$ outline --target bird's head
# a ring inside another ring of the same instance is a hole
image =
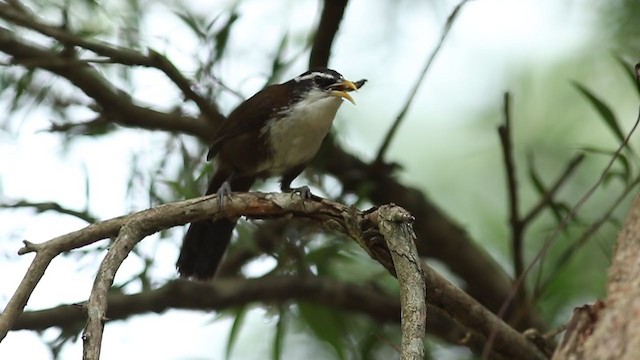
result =
[[[293,91],[294,97],[298,100],[304,99],[308,101],[319,100],[334,97],[345,99],[355,104],[354,100],[348,93],[359,88],[355,83],[345,79],[342,75],[334,70],[328,69],[314,69],[306,72],[289,81],[289,85]]]

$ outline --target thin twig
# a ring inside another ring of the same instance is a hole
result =
[[[636,177],[633,181],[628,184],[600,218],[595,221],[586,229],[583,232],[572,244],[560,254],[553,270],[542,284],[536,284],[535,298],[538,298],[545,290],[552,280],[554,280],[563,267],[566,266],[574,255],[578,254],[579,249],[586,244],[588,240],[592,238],[599,229],[610,219],[613,212],[617,208],[633,189],[640,185],[640,177]]]
[[[507,181],[508,196],[509,216],[509,222],[511,230],[511,236],[512,254],[514,265],[514,272],[516,277],[521,275],[524,267],[523,238],[524,228],[520,219],[519,210],[519,201],[516,169],[512,139],[511,113],[510,104],[510,95],[507,91],[504,95],[503,111],[504,123],[498,127],[498,132],[502,150],[505,170]]]
[[[471,0],[463,0],[456,6],[448,17],[443,28],[440,38],[434,49],[429,56],[421,72],[418,76],[414,85],[404,105],[386,135],[381,146],[378,151],[374,163],[382,163],[385,154],[401,123],[405,117],[416,95],[419,88],[432,64],[443,45],[462,7]]]
[[[20,200],[9,204],[4,203],[0,203],[0,208],[33,208],[40,213],[48,211],[54,211],[58,213],[73,216],[89,223],[93,223],[98,221],[97,217],[92,215],[86,211],[79,211],[66,208],[59,204],[55,202],[41,202],[43,203],[29,202],[24,200]]]
[[[554,196],[557,192],[566,182],[574,171],[582,162],[585,158],[584,153],[580,153],[571,159],[568,163],[562,174],[558,178],[542,197],[521,220],[524,227],[528,226],[534,219],[546,206],[551,204]]]

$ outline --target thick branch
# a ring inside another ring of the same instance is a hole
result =
[[[19,253],[36,252],[36,259],[39,263],[34,262],[20,285],[19,291],[12,297],[4,312],[0,316],[0,337],[4,338],[15,322],[42,275],[50,259],[63,252],[87,245],[101,239],[116,236],[126,224],[136,224],[140,227],[130,239],[139,238],[170,227],[201,219],[213,217],[222,213],[215,195],[172,203],[91,225],[83,229],[51,240],[41,244],[27,244]],[[360,212],[355,209],[329,200],[305,201],[287,194],[242,193],[233,195],[225,202],[224,215],[231,217],[246,216],[251,218],[302,217],[319,223],[330,229],[336,230],[345,234],[362,246],[365,251],[393,274],[395,273],[390,253],[379,231],[379,215],[377,210]],[[486,335],[487,324],[499,324],[499,320],[495,321],[488,321],[493,315],[461,290],[452,285],[431,270],[426,268],[427,280],[435,290],[430,293],[430,301],[449,313],[459,322],[468,326],[478,326],[479,332]],[[519,354],[530,354],[522,359],[537,359],[536,352],[523,338],[519,341],[513,339],[515,332],[502,322],[503,326],[496,326],[499,339],[507,339],[510,345],[504,345],[502,341],[496,341],[496,347],[499,352],[503,350],[509,355],[514,348],[519,349]],[[100,321],[104,321],[104,315],[99,310],[95,316],[101,316]],[[112,259],[119,260],[120,255],[114,254]],[[48,260],[42,264],[41,258]],[[475,309],[469,311],[463,309]]]
[[[415,245],[416,238],[411,225],[414,219],[407,211],[396,206],[383,205],[379,209],[379,224],[380,230],[386,241],[391,254],[400,286],[400,296],[402,307],[402,336],[401,359],[411,359],[420,360],[424,358],[424,339],[427,313],[426,312],[426,295],[427,291],[421,264]]]
[[[0,50],[12,56],[15,63],[25,63],[27,67],[30,60],[36,59],[40,62],[38,67],[49,71],[66,79],[81,90],[101,107],[101,111],[114,122],[126,126],[142,127],[147,129],[186,133],[198,136],[205,139],[210,138],[215,129],[214,122],[198,119],[177,114],[160,112],[141,106],[135,105],[125,93],[115,87],[89,65],[67,58],[45,49],[24,39],[19,39],[10,31],[0,26]],[[76,66],[60,66],[73,61]],[[222,120],[221,114],[218,118],[210,119],[217,122]]]
[[[427,295],[428,302],[442,309],[467,328],[475,330],[488,339],[492,333],[496,333],[493,350],[509,359],[536,359],[541,360],[546,358],[543,353],[539,350],[521,334],[516,331],[494,314],[478,303],[466,293],[448,281],[428,266],[423,265],[423,272],[429,288]]]
[[[220,279],[210,283],[178,280],[169,282],[160,288],[131,295],[112,293],[108,294],[107,322],[126,319],[132,316],[148,313],[160,314],[171,309],[185,309],[205,311],[217,311],[258,302],[272,303],[277,302],[283,303],[293,300],[301,300],[337,309],[364,314],[379,322],[397,323],[400,319],[400,303],[395,297],[382,293],[378,290],[336,280],[318,277],[271,276],[259,279]],[[17,320],[12,330],[30,330],[41,331],[53,327],[68,329],[68,333],[74,333],[86,320],[86,308],[84,303],[58,306],[50,309],[24,312]],[[469,347],[478,355],[482,349],[484,339],[475,333],[464,329],[440,309],[432,305],[428,305],[429,322],[427,326],[428,332],[450,343]]]
[[[107,57],[112,61],[125,65],[141,66],[155,68],[161,71],[191,100],[198,106],[203,115],[215,120],[221,117],[217,110],[205,99],[193,91],[190,83],[166,57],[150,49],[148,55],[130,49],[115,46],[95,40],[90,40],[77,36],[62,28],[46,24],[38,21],[35,14],[31,13],[28,9],[23,7],[20,11],[9,5],[0,4],[0,17],[17,24],[54,38],[64,45],[78,46],[94,52],[99,55]]]
[[[387,169],[379,164],[371,166],[340,148],[328,139],[323,146],[321,154],[314,161],[314,165],[323,169],[340,180],[343,184],[345,191],[359,193],[364,188],[369,188],[370,192],[364,196],[379,204],[394,203],[408,210],[416,219],[414,226],[418,239],[416,245],[420,255],[437,258],[447,264],[453,272],[460,276],[465,282],[465,290],[472,296],[492,311],[497,312],[511,289],[511,280],[499,264],[471,239],[464,230],[427,199],[422,190],[405,186],[394,179]],[[517,318],[513,326],[518,329],[534,328],[545,329],[544,323],[533,311]],[[506,319],[510,318],[511,313],[507,314]]]
[[[309,64],[309,68],[326,67],[328,63],[332,46],[334,39],[344,15],[348,0],[325,0],[324,3],[320,21],[316,32],[311,51]]]

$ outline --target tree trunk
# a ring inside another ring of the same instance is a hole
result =
[[[572,318],[568,325],[563,341],[554,354],[553,359],[598,359],[635,360],[640,359],[640,195],[635,200],[630,210],[623,229],[618,237],[612,261],[612,265],[609,271],[606,300],[590,305],[586,305],[575,310]]]

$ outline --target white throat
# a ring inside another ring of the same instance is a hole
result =
[[[323,140],[329,132],[338,109],[342,102],[341,98],[332,96],[320,91],[314,91],[296,104],[284,114],[284,117],[277,120],[273,120],[262,130],[270,133],[269,139],[273,155],[268,163],[263,164],[264,170],[268,170],[273,174],[281,174],[292,168],[306,163],[312,159],[318,151]]]

